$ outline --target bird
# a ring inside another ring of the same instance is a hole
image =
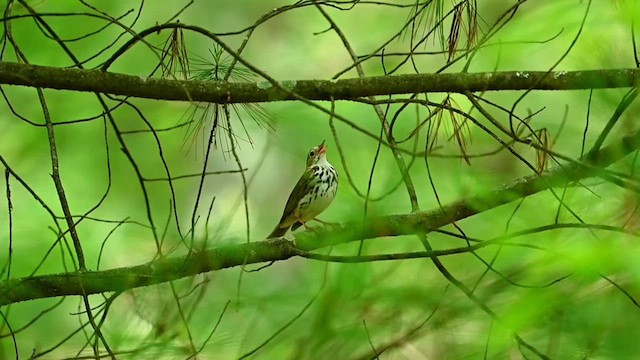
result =
[[[281,218],[278,224],[268,238],[280,237],[285,235],[290,228],[294,230],[301,226],[307,227],[306,222],[312,220],[326,209],[335,198],[338,186],[338,175],[335,169],[328,161],[326,155],[326,149],[325,140],[321,144],[310,149],[307,156],[306,169],[298,181],[291,193],[286,204]]]

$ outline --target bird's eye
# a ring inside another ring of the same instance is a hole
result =
[[[309,157],[315,157],[315,150],[311,150],[309,153]]]

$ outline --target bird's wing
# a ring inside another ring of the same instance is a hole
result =
[[[288,221],[295,222],[295,219],[290,219],[298,205],[299,201],[303,198],[305,194],[309,192],[312,185],[310,180],[313,175],[313,168],[308,168],[302,175],[292,191],[289,197],[284,210],[283,214],[279,223],[280,226],[284,225],[288,228],[291,224],[282,224],[288,222]]]

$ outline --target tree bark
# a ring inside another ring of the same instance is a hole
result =
[[[349,223],[327,227],[314,231],[302,232],[295,235],[295,244],[282,238],[241,244],[225,245],[180,257],[165,258],[137,266],[112,269],[98,272],[78,272],[19,278],[0,282],[0,306],[23,301],[69,295],[87,295],[105,292],[121,291],[165,282],[202,273],[241,265],[284,260],[318,248],[372,238],[427,233],[443,226],[524,197],[555,187],[566,185],[588,177],[601,175],[604,169],[640,147],[640,130],[594,153],[589,153],[579,162],[558,166],[540,175],[533,175],[518,179],[509,184],[477,196],[457,201],[433,210],[373,218],[361,223]],[[426,252],[423,257],[438,256],[441,252]]]
[[[311,100],[346,100],[379,95],[409,94],[428,92],[451,92],[509,90],[573,90],[632,87],[640,81],[640,69],[624,69],[559,72],[529,72],[525,71],[484,73],[413,74],[392,76],[378,76],[338,80],[296,80],[280,81],[276,87],[268,81],[253,83],[234,83],[219,81],[192,81],[160,79],[93,70],[42,66],[5,62],[0,62],[0,84],[17,85],[63,90],[84,91],[162,100],[174,100],[219,103],[249,103],[294,100],[293,93]]]

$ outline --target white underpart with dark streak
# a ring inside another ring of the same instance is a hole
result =
[[[326,209],[334,199],[337,191],[338,183],[338,178],[337,173],[331,164],[327,160],[325,154],[321,154],[320,158],[317,163],[313,166],[314,175],[310,184],[311,191],[304,195],[300,201],[299,205],[294,214],[295,218],[299,221],[303,223],[307,222],[313,219]]]

